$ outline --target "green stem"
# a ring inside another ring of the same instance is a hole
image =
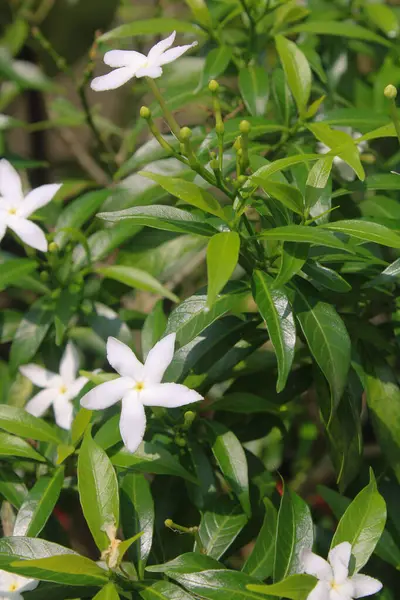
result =
[[[392,119],[396,132],[399,142],[400,144],[400,125],[399,118],[397,113],[397,109],[395,99],[390,100],[390,115]]]
[[[168,107],[154,79],[147,77],[146,79],[149,86],[151,90],[159,104],[162,110],[166,120],[172,132],[179,141],[180,137],[180,127],[172,113]]]

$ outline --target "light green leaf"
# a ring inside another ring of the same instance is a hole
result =
[[[281,35],[276,35],[275,40],[277,49],[285,74],[287,81],[297,105],[300,116],[304,118],[311,90],[312,76],[310,67],[308,61],[303,53],[294,42],[288,40]]]
[[[340,21],[326,21],[311,20],[300,24],[286,31],[286,34],[299,33],[313,33],[321,35],[329,35],[375,42],[390,47],[391,43],[384,38],[365,28],[350,22]]]
[[[30,560],[15,561],[10,564],[10,569],[27,577],[63,584],[84,585],[100,585],[108,581],[108,576],[107,572],[90,559],[76,554],[65,554]]]
[[[13,259],[0,263],[0,290],[2,290],[9,286],[12,286],[14,282],[34,271],[39,264],[34,260],[21,258],[23,259]]]
[[[132,23],[122,25],[106,33],[99,37],[98,41],[102,42],[114,39],[121,39],[134,36],[143,35],[150,35],[169,34],[173,31],[180,33],[192,33],[197,36],[201,33],[200,29],[191,23],[178,19],[164,18],[158,18],[142,20],[137,20]]]
[[[331,153],[343,159],[355,172],[362,182],[365,178],[365,173],[360,158],[360,154],[357,145],[351,136],[351,135],[343,131],[335,130],[325,123],[314,123],[306,125],[308,128],[318,140],[327,146],[331,149]]]
[[[37,452],[26,442],[20,438],[6,433],[0,433],[0,457],[11,459],[18,457],[22,459],[28,459],[41,462],[45,462],[45,458]]]
[[[240,238],[237,232],[223,232],[213,236],[209,242],[207,249],[207,264],[208,284],[207,304],[210,308],[214,303],[218,295],[228,281],[234,270],[238,262],[240,246]]]
[[[67,205],[58,218],[55,226],[56,232],[54,240],[61,249],[68,241],[68,232],[62,230],[66,228],[75,228],[80,229],[85,222],[98,210],[110,194],[110,192],[107,188],[102,190],[90,191],[81,196]]]
[[[354,219],[350,220],[344,220],[320,225],[319,228],[327,229],[352,236],[363,241],[373,242],[394,248],[400,248],[400,236],[390,229],[380,224],[361,220]]]
[[[120,597],[114,584],[110,582],[104,587],[94,596],[93,600],[119,600]]]
[[[225,72],[231,60],[233,53],[232,47],[223,45],[213,49],[209,52],[207,54],[203,72],[201,78],[199,85],[196,91],[200,90],[209,83],[209,81],[214,79]]]
[[[205,0],[185,0],[186,4],[190,7],[192,13],[195,20],[202,25],[207,28],[212,28],[212,19],[208,8]]]
[[[395,12],[387,5],[380,2],[375,2],[371,3],[366,3],[363,7],[366,13],[368,20],[386,34],[390,38],[394,38],[398,36],[399,32],[399,22]]]
[[[269,88],[268,74],[265,68],[257,66],[249,65],[239,70],[239,89],[247,109],[252,116],[264,116],[268,102]]]
[[[261,185],[262,189],[269,195],[279,201],[285,206],[298,214],[303,215],[304,211],[304,203],[303,196],[299,189],[291,185],[274,181],[270,179],[264,179]]]
[[[193,600],[194,597],[180,587],[166,580],[162,580],[151,583],[142,582],[144,589],[139,592],[142,599],[145,600]]]
[[[317,203],[327,185],[333,163],[333,156],[329,155],[317,161],[310,170],[306,183],[305,194],[305,203],[307,208],[309,209]]]
[[[288,226],[277,227],[268,230],[264,230],[260,235],[260,237],[268,239],[277,240],[285,242],[294,242],[312,244],[336,248],[353,253],[353,251],[337,237],[332,234],[328,235],[322,228],[300,225],[286,225]],[[323,231],[324,235],[320,235]]]
[[[58,444],[63,441],[61,430],[56,427],[49,424],[43,420],[30,414],[24,409],[14,406],[0,404],[0,428],[10,433],[26,438]]]
[[[286,283],[291,280],[293,276],[297,274],[302,268],[308,256],[309,247],[303,243],[291,242],[285,242],[282,248],[281,261],[278,274],[272,286],[281,287]]]
[[[286,579],[277,583],[270,585],[249,585],[248,589],[252,591],[273,596],[282,597],[293,600],[305,600],[316,585],[318,580],[314,577],[304,574],[295,574],[297,575],[292,575]]]
[[[107,278],[115,280],[135,289],[138,289],[154,293],[168,298],[174,302],[179,302],[179,298],[164,286],[156,279],[151,275],[145,271],[132,267],[120,265],[110,265],[112,266],[98,267],[96,268],[96,272]]]
[[[286,169],[294,165],[303,163],[307,164],[308,162],[321,159],[321,155],[317,154],[298,154],[300,155],[295,155],[276,160],[261,167],[252,174],[249,178],[249,184],[256,184],[263,186],[264,181],[276,173]]]

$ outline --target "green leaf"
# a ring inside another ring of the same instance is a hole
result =
[[[223,475],[229,485],[238,498],[241,505],[246,515],[250,517],[251,511],[249,492],[248,470],[246,457],[243,447],[233,432],[226,428],[222,423],[218,423],[214,421],[206,421],[209,432],[209,438],[212,451]]]
[[[179,19],[164,18],[158,18],[142,20],[137,20],[133,23],[125,24],[115,28],[99,37],[97,41],[102,42],[115,39],[121,39],[134,36],[145,35],[150,35],[169,34],[173,31],[180,33],[192,33],[197,36],[198,36],[201,31],[197,26]]]
[[[123,468],[129,468],[136,472],[173,475],[184,479],[193,483],[197,483],[196,479],[187,471],[181,465],[176,458],[160,445],[155,443],[143,442],[134,454],[129,453],[125,448],[111,456],[111,461],[115,466]]]
[[[209,51],[206,56],[206,60],[197,91],[201,90],[205,86],[212,80],[223,74],[226,70],[231,60],[233,53],[232,47],[223,45]]]
[[[252,277],[253,295],[261,315],[265,321],[270,338],[276,354],[278,365],[278,378],[276,386],[277,392],[283,391],[292,366],[296,341],[296,329],[292,310],[288,299],[283,289],[280,289],[273,286],[274,280],[265,273],[259,270],[255,270]]]
[[[287,36],[293,33],[313,33],[321,35],[329,35],[375,42],[390,47],[391,43],[384,38],[365,28],[349,22],[340,21],[336,22],[331,20],[327,21],[310,20],[306,22],[298,25],[286,31]]]
[[[279,288],[292,279],[292,277],[298,273],[302,268],[308,256],[308,248],[305,244],[294,242],[285,242],[282,247],[281,262],[278,274],[273,285]]]
[[[326,235],[328,233],[319,228],[310,226],[298,225],[288,225],[263,231],[259,236],[263,238],[287,242],[293,242],[313,244],[340,249],[348,252],[355,253],[348,246],[342,242],[339,238],[332,234]]]
[[[269,89],[268,74],[265,68],[257,66],[249,65],[248,66],[241,68],[239,72],[239,89],[247,109],[252,116],[263,116],[265,113],[268,101]]]
[[[45,462],[45,458],[37,452],[26,442],[20,438],[9,434],[0,432],[0,457],[11,459],[15,457],[19,457],[23,459],[28,459],[41,462]]]
[[[9,286],[13,285],[14,282],[19,280],[22,277],[27,275],[35,270],[38,264],[35,260],[27,259],[13,259],[0,263],[0,290],[2,290]]]
[[[108,581],[108,576],[107,572],[90,559],[76,554],[61,554],[63,555],[29,560],[15,561],[11,563],[10,568],[14,571],[27,577],[63,584],[84,585],[100,585]]]
[[[384,32],[388,37],[393,38],[397,37],[399,32],[399,22],[395,12],[388,6],[379,2],[368,3],[363,6],[369,21]]]
[[[295,155],[276,160],[272,162],[262,166],[258,169],[249,177],[248,184],[257,184],[262,187],[265,181],[273,175],[294,165],[303,163],[306,164],[311,161],[318,160],[322,157],[318,154],[298,154],[300,155]]]
[[[317,283],[316,287],[322,286],[335,292],[342,293],[348,292],[352,289],[350,284],[335,271],[315,261],[316,262],[309,262],[304,265],[302,270],[310,279],[312,283]]]
[[[207,310],[207,297],[200,292],[186,299],[172,311],[169,317],[165,334],[166,335],[175,331],[178,346],[184,346],[195,338],[211,324],[229,311],[234,311],[238,309],[247,295],[248,291],[246,286],[241,284],[229,284],[221,293],[210,310]]]
[[[33,303],[22,319],[20,323],[11,347],[10,354],[10,360],[11,368],[15,369],[20,365],[29,362],[34,356],[42,343],[53,320],[53,310],[47,298],[41,298]]]
[[[80,300],[80,295],[76,293],[73,293],[68,290],[63,290],[63,293],[57,298],[54,314],[54,320],[56,335],[55,343],[59,346],[63,343],[64,335],[72,318],[77,312]]]
[[[207,248],[207,263],[208,285],[207,304],[209,308],[213,305],[219,294],[230,278],[238,262],[240,246],[240,238],[238,233],[232,231],[219,233],[212,237]]]
[[[390,229],[377,223],[353,219],[351,220],[344,220],[320,225],[319,228],[328,229],[345,234],[360,240],[370,242],[374,242],[386,246],[394,248],[400,248],[400,236]]]
[[[77,445],[83,436],[86,430],[90,423],[93,412],[82,407],[79,410],[74,419],[72,423],[71,432],[71,441],[73,445]]]
[[[18,510],[23,503],[28,493],[27,489],[21,478],[12,470],[5,467],[6,466],[0,466],[0,495],[14,507]]]
[[[141,175],[157,183],[170,194],[189,204],[206,212],[214,215],[225,221],[225,215],[223,210],[216,199],[208,192],[199,187],[195,184],[186,180],[168,176],[148,172],[140,171]]]
[[[325,123],[313,123],[307,125],[308,128],[319,141],[331,148],[331,154],[335,154],[344,160],[355,172],[362,182],[365,178],[365,173],[360,158],[360,154],[357,145],[350,134],[342,131],[334,130],[328,125]]]
[[[87,430],[79,453],[78,466],[78,486],[81,504],[84,515],[97,546],[102,551],[108,548],[110,541],[106,532],[108,528],[118,528],[119,522],[119,507],[118,484],[115,471],[105,451],[93,441],[90,431]]]
[[[304,211],[304,202],[302,193],[292,185],[277,182],[270,179],[264,180],[261,186],[266,193],[280,202],[285,206],[298,214],[303,215]]]
[[[224,568],[223,565],[216,560],[200,553],[188,552],[177,557],[163,564],[147,566],[146,571],[150,572],[174,574],[193,573],[210,569],[216,570]]]
[[[276,543],[274,567],[274,582],[280,581],[291,575],[302,571],[301,560],[301,553],[304,549],[311,550],[313,543],[313,523],[309,507],[302,499],[285,485],[278,516],[276,536]]]
[[[17,515],[13,532],[13,536],[21,536],[36,537],[42,530],[50,516],[55,506],[60,494],[64,481],[64,467],[57,469],[52,477],[48,476],[39,478],[33,487],[29,492]]]
[[[123,531],[126,537],[132,537],[142,532],[143,533],[135,545],[131,548],[129,553],[137,568],[140,577],[143,578],[144,574],[144,569],[151,549],[153,536],[154,522],[154,505],[150,485],[143,474],[127,473],[124,477],[120,486],[121,504],[121,515]]]
[[[343,542],[349,542],[352,546],[352,555],[355,559],[355,565],[354,569],[356,573],[367,563],[377,544],[381,536],[385,526],[386,520],[386,504],[383,498],[378,492],[375,478],[371,470],[370,482],[356,497],[345,512],[338,525],[330,547],[333,548]]]
[[[294,310],[312,355],[327,379],[330,387],[332,403],[331,415],[338,405],[345,387],[350,364],[351,342],[344,324],[334,307],[313,297],[308,287],[296,283],[296,293],[294,305]]]
[[[218,499],[203,512],[200,523],[199,531],[199,535],[204,553],[212,558],[219,559],[231,545],[239,534],[247,522],[247,517],[238,505],[227,497],[224,496]]]
[[[153,347],[161,338],[166,328],[167,320],[163,308],[163,304],[160,299],[155,305],[152,311],[147,316],[142,329],[141,338],[141,343],[143,358],[145,360],[149,352]]]
[[[95,272],[99,273],[105,277],[122,283],[133,288],[151,292],[168,298],[174,302],[179,302],[179,298],[162,285],[160,282],[151,275],[145,271],[132,267],[120,265],[110,265],[112,266],[97,267]]]
[[[125,242],[136,235],[141,228],[129,222],[120,222],[111,227],[98,231],[88,237],[87,242],[90,257],[92,262],[98,261],[109,255],[115,248],[118,248]],[[90,262],[87,250],[81,245],[75,247],[73,254],[73,271],[79,270]]]
[[[113,222],[124,221],[122,220],[132,221],[138,225],[152,227],[152,228],[182,233],[190,233],[207,237],[213,235],[218,232],[214,227],[190,212],[173,207],[160,205],[151,205],[153,206],[136,207],[114,212],[100,213],[97,216],[102,219]]]
[[[276,46],[285,74],[287,81],[297,105],[300,117],[304,118],[311,90],[312,76],[309,64],[305,56],[295,43],[288,40],[280,34],[275,37]]]
[[[0,318],[0,344],[7,343],[12,341],[15,335],[22,317],[22,314],[16,311],[10,309],[6,309],[1,311]]]
[[[212,19],[208,8],[205,0],[185,0],[186,4],[188,5],[192,12],[193,16],[196,21],[202,25],[207,28],[212,28]]]
[[[119,600],[120,597],[114,584],[110,582],[104,587],[94,596],[93,600]]]
[[[36,538],[22,537],[5,537],[0,540],[0,568],[5,570],[19,573],[20,571],[16,569],[10,569],[11,562],[20,561],[64,555],[73,555],[78,556],[75,552],[70,549],[48,541]]]
[[[47,423],[45,421],[30,414],[24,409],[14,406],[0,404],[0,428],[10,433],[35,440],[58,444],[62,442],[63,438],[61,432],[58,428]]]
[[[278,596],[293,600],[305,600],[316,585],[318,580],[314,577],[304,574],[298,574],[296,575],[292,575],[286,579],[277,583],[270,585],[249,585],[248,589],[252,591],[273,596]]]
[[[251,576],[261,580],[265,580],[271,576],[273,572],[274,565],[277,524],[277,512],[271,501],[267,498],[263,498],[263,502],[265,507],[265,514],[263,524],[257,536],[253,550],[243,566],[242,571]]]
[[[65,245],[69,237],[67,232],[62,230],[69,228],[73,228],[80,229],[87,220],[94,215],[110,194],[107,188],[102,190],[90,191],[68,204],[66,208],[62,211],[56,222],[56,233],[54,240],[61,249]]]
[[[327,185],[333,163],[333,156],[329,155],[318,160],[313,166],[309,172],[306,183],[305,194],[305,206],[309,209],[317,203]]]
[[[168,581],[157,581],[151,584],[145,584],[145,582],[140,582],[146,586],[140,593],[141,598],[144,600],[193,600],[194,597],[180,587]]]

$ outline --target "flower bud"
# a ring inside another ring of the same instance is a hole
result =
[[[58,245],[54,242],[51,242],[48,247],[49,252],[54,253],[56,253],[59,249]]]
[[[89,315],[93,312],[93,306],[91,301],[87,299],[85,299],[82,303],[81,305],[81,309],[84,314]]]
[[[180,131],[180,139],[184,140],[188,140],[191,138],[192,134],[192,130],[188,127],[183,127]]]
[[[176,444],[181,448],[186,446],[186,442],[185,438],[184,438],[180,436],[176,436],[175,441]]]
[[[242,185],[246,182],[248,178],[244,175],[240,175],[238,178],[238,182]]]
[[[219,166],[219,163],[217,159],[213,159],[210,161],[210,165],[211,169],[216,170],[218,170]]]
[[[212,93],[216,93],[219,89],[219,85],[217,81],[215,80],[211,80],[209,83],[208,87],[209,89]]]
[[[242,120],[239,126],[239,129],[242,134],[247,134],[250,132],[251,128],[251,124],[246,120]]]
[[[40,279],[42,282],[46,282],[48,281],[50,276],[48,272],[46,271],[42,271],[40,274]]]
[[[171,528],[173,526],[173,522],[172,519],[167,519],[164,521],[164,525],[167,527]]]
[[[190,427],[195,419],[196,417],[196,413],[192,411],[186,411],[184,415],[184,424],[186,427]]]
[[[151,118],[151,112],[149,108],[145,106],[142,106],[140,109],[140,117],[147,120]]]
[[[397,89],[394,85],[390,84],[389,85],[385,87],[384,92],[385,97],[389,99],[395,99],[397,96]]]
[[[218,122],[220,123],[217,123],[215,128],[216,132],[218,135],[222,135],[224,132],[225,128],[224,127],[224,123],[222,122]]]

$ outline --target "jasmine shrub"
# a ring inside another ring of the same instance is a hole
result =
[[[178,0],[151,6],[121,1],[31,2],[16,0],[5,13],[0,52],[0,137],[0,353],[0,599],[204,600],[349,600],[371,596],[385,600],[396,599],[400,565],[399,485],[400,475],[399,305],[400,241],[399,115],[397,105],[399,16],[397,3],[337,0]],[[91,34],[85,32],[88,6],[91,11]]]

